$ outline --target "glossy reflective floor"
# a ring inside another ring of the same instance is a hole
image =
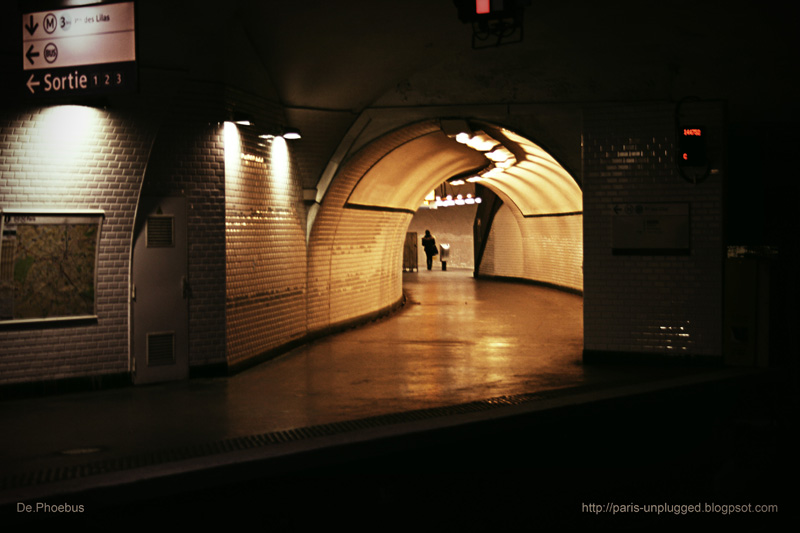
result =
[[[235,376],[40,398],[11,400],[0,403],[0,423],[4,436],[0,441],[0,479],[125,457],[221,440],[441,406],[451,406],[479,400],[594,384],[613,387],[696,374],[698,370],[583,366],[582,361],[582,297],[548,288],[509,282],[475,280],[469,271],[435,271],[404,274],[404,286],[408,299],[404,308],[390,317],[310,343]],[[5,491],[5,503],[20,497],[20,491]],[[27,484],[27,488],[48,485],[46,480]],[[135,465],[126,468],[128,473],[136,471]]]

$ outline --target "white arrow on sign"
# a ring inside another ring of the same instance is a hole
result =
[[[29,89],[32,94],[35,94],[34,87],[38,87],[41,83],[42,82],[35,81],[34,78],[34,74],[32,74],[26,84],[27,88]]]

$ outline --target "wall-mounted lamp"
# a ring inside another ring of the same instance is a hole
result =
[[[300,131],[294,128],[286,127],[283,130],[282,136],[284,139],[291,140],[299,139],[302,137]]]
[[[302,138],[300,131],[296,129],[292,128],[281,128],[279,132],[273,133],[268,133],[260,134],[258,138],[265,139],[273,139],[277,137],[281,137],[288,140],[293,140]]]
[[[261,133],[257,136],[261,139],[265,139],[269,140],[281,137],[287,140],[293,140],[302,138],[301,133],[298,129],[291,127],[279,125],[272,123],[259,122],[257,128]],[[256,122],[251,114],[240,111],[230,111],[226,120],[238,126],[256,126]]]
[[[251,126],[254,124],[252,116],[244,113],[238,112],[234,112],[232,117],[232,121],[236,124],[242,126]]]

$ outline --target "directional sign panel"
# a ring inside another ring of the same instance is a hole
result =
[[[133,1],[22,14],[22,57],[24,90],[29,96],[40,97],[89,95],[134,91],[136,83],[135,16]]]

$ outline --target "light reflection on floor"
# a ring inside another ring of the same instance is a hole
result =
[[[639,379],[658,370],[585,367],[582,363],[582,297],[552,289],[516,283],[475,280],[468,271],[435,271],[404,274],[404,287],[410,299],[404,309],[390,317],[310,343],[235,376],[3,402],[0,412],[0,427],[15,439],[0,439],[0,470],[6,474],[83,462],[86,457],[61,455],[62,450],[98,448],[92,459],[105,459],[160,449],[406,411],[622,379]]]

